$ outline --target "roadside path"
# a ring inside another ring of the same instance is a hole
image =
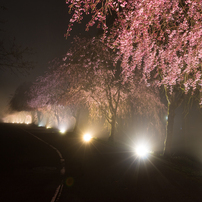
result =
[[[49,146],[45,144],[21,129],[21,127],[27,130],[30,126],[19,126],[8,124],[0,124],[1,133],[0,136],[0,144],[1,164],[0,171],[1,175],[0,186],[0,201],[5,201],[38,202],[51,202],[54,196],[56,189],[61,182],[60,167],[60,160],[57,153]]]
[[[65,159],[66,165],[66,170],[64,186],[60,199],[61,202],[71,201],[92,202],[96,201],[105,202],[121,202],[125,201],[130,202],[134,201],[143,202],[157,202],[161,201],[168,202],[201,202],[202,198],[202,182],[200,177],[195,178],[175,169],[175,166],[170,162],[158,156],[151,156],[147,159],[143,160],[137,159],[132,152],[121,150],[98,141],[94,141],[89,144],[83,143],[81,138],[65,135],[56,136],[53,134],[49,136],[41,133],[40,137],[48,141],[53,145],[60,150]]]
[[[59,150],[65,161],[65,173],[62,178],[63,180],[63,189],[58,202],[74,201],[83,202],[121,202],[125,201],[130,202],[134,201],[141,202],[157,202],[161,201],[168,202],[201,202],[202,198],[202,182],[200,176],[192,176],[178,170],[172,162],[168,161],[161,157],[155,156],[151,156],[143,160],[137,159],[132,152],[118,149],[102,142],[94,141],[89,144],[84,143],[80,137],[76,137],[72,134],[66,135],[61,135],[51,130],[46,130],[42,128],[33,127],[29,127],[25,130],[28,131]],[[35,183],[31,185],[31,193],[19,180],[21,188],[24,188],[23,202],[25,198],[34,201],[40,201],[33,197],[34,193],[39,198],[40,194],[39,190],[43,190],[43,195],[44,201],[51,201],[53,194],[61,179],[59,173],[45,172],[42,177],[33,174],[33,167],[42,166],[41,162],[50,167],[57,165],[57,171],[61,171],[61,165],[58,156],[54,150],[50,151],[50,147],[44,150],[44,143],[42,148],[42,143],[36,142],[31,137],[31,135],[23,134],[19,134],[16,129],[17,136],[9,137],[9,133],[3,138],[8,139],[7,146],[11,140],[18,144],[12,144],[18,153],[13,158],[11,154],[9,159],[13,159],[10,164],[16,167],[11,173],[22,172],[16,166],[15,160],[17,156],[21,156],[29,147],[33,148],[37,147],[37,151],[33,150],[32,155],[32,162],[27,162],[30,166],[25,166],[23,162],[19,168],[23,168],[23,173],[26,170],[32,173],[31,177],[26,175],[26,179],[36,178]],[[15,180],[14,182],[14,187],[18,186]],[[3,148],[7,151],[11,151],[11,149]],[[16,145],[24,145],[23,148]],[[20,128],[25,126],[15,126]],[[21,136],[20,140],[16,138]],[[47,179],[43,178],[47,175]],[[15,189],[15,196],[17,195]]]

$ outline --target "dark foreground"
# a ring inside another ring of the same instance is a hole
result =
[[[55,131],[50,129],[39,128],[32,126],[22,125],[0,124],[0,144],[1,166],[0,171],[1,175],[0,188],[0,201],[24,201],[28,202],[35,201],[51,202],[55,193],[56,189],[61,182],[64,186],[58,201],[65,202],[74,201],[91,202],[101,201],[106,202],[121,201],[130,201],[151,202],[155,201],[186,202],[196,202],[202,200],[202,168],[193,162],[179,158],[175,158],[168,160],[156,155],[152,155],[143,160],[137,159],[132,152],[121,149],[96,140],[89,144],[84,144],[80,137],[71,134],[61,135]],[[33,134],[49,143],[60,151],[65,160],[65,175],[60,175],[61,163],[57,152],[31,135]]]

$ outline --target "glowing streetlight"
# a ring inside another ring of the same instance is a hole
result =
[[[59,132],[63,134],[66,132],[66,129],[62,128]]]
[[[135,151],[136,155],[142,158],[148,157],[147,156],[150,152],[147,145],[141,144],[139,145],[135,148]]]
[[[92,137],[89,133],[85,133],[87,134],[84,134],[83,139],[85,142],[90,142],[92,138]]]

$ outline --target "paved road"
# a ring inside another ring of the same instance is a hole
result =
[[[55,151],[26,132],[21,130],[22,126],[21,127],[8,124],[0,124],[0,152],[1,158],[0,174],[1,178],[0,183],[0,201],[5,202],[9,201],[16,202],[50,202],[60,181],[61,181],[59,172],[60,162],[58,157]],[[28,126],[23,126],[24,130],[28,128]]]
[[[48,142],[59,149],[65,159],[65,164],[66,172],[64,176],[64,187],[59,201],[63,202],[64,201],[105,201],[130,201],[151,202],[156,201],[177,202],[181,201],[186,202],[196,202],[202,200],[202,185],[201,178],[188,175],[182,172],[176,170],[172,163],[162,158],[155,156],[151,156],[144,160],[137,159],[131,152],[120,150],[98,141],[94,141],[90,144],[84,144],[79,137],[78,139],[72,135],[63,136],[55,133],[50,130],[46,132],[42,129],[28,127],[26,130],[34,134]]]

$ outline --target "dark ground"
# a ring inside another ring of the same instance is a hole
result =
[[[141,160],[136,158],[132,152],[120,148],[116,146],[111,146],[103,141],[95,140],[89,144],[84,144],[79,137],[72,134],[61,135],[52,129],[47,130],[43,128],[38,128],[34,126],[22,125],[0,124],[0,144],[1,166],[0,171],[1,175],[0,188],[0,201],[15,201],[30,202],[51,201],[56,189],[63,179],[64,187],[58,202],[77,201],[88,202],[104,201],[102,202],[124,201],[151,202],[155,201],[178,202],[195,202],[202,201],[202,166],[187,158],[177,157],[167,160],[160,156],[156,155],[150,155],[147,159]],[[66,172],[64,176],[60,175],[61,166],[58,154],[54,150],[31,135],[30,133],[35,135],[46,141],[58,149],[64,157]]]

